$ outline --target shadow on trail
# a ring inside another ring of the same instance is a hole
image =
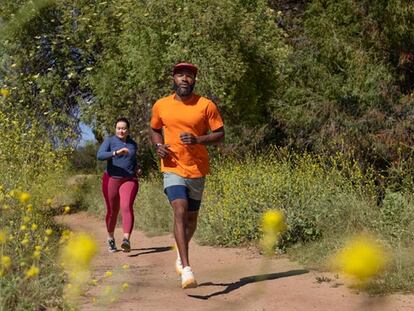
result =
[[[227,287],[223,290],[212,293],[208,295],[186,295],[190,297],[199,299],[206,300],[212,297],[220,295],[227,294],[239,288],[248,284],[253,283],[269,280],[272,280],[281,278],[294,276],[304,274],[310,271],[303,269],[298,270],[292,270],[284,272],[276,273],[265,274],[250,276],[241,278],[240,280],[232,283],[218,283],[208,282],[202,283],[198,285],[199,287],[204,286],[225,286]]]
[[[169,251],[174,249],[170,246],[166,247],[155,247],[145,248],[131,249],[131,251],[142,251],[134,254],[128,255],[128,257],[135,257],[146,254],[157,253]]]

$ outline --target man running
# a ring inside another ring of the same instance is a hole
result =
[[[192,288],[197,286],[189,261],[189,243],[196,229],[198,213],[204,188],[205,177],[209,171],[209,163],[206,145],[218,144],[223,141],[225,136],[223,121],[215,104],[208,99],[193,93],[198,68],[194,65],[189,63],[177,63],[172,70],[175,93],[171,95],[158,100],[152,108],[151,129],[151,139],[156,149],[157,154],[161,159],[161,168],[164,180],[164,190],[174,211],[174,233],[177,249],[176,271],[181,275],[182,288]]]

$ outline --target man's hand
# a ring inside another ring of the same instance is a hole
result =
[[[180,135],[181,142],[186,145],[197,144],[199,143],[197,137],[190,133],[184,132],[183,131]]]
[[[169,155],[170,151],[169,152],[168,147],[171,145],[165,144],[157,144],[156,150],[157,154],[160,158],[165,158]]]

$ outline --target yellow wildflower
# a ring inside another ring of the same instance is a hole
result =
[[[262,248],[265,254],[270,255],[273,253],[274,248],[277,243],[281,233],[286,230],[285,218],[282,212],[278,210],[269,210],[264,213],[262,217],[261,227],[263,233],[262,238],[260,242]]]
[[[25,274],[27,279],[28,278],[29,278],[37,276],[39,274],[40,270],[39,268],[35,266],[31,266],[31,268],[27,270]]]
[[[49,197],[46,201],[47,204],[50,205],[52,204],[52,199],[50,198]]]
[[[127,289],[129,286],[129,284],[127,283],[123,283],[122,285],[122,289]]]
[[[21,225],[20,228],[21,231],[23,231],[27,230],[27,226],[25,225]]]
[[[1,88],[0,90],[0,94],[4,97],[8,97],[10,95],[10,91],[9,90],[5,88]]]
[[[25,246],[29,243],[29,240],[26,238],[22,240],[21,244]]]
[[[19,195],[19,201],[22,203],[27,203],[30,199],[31,196],[30,195],[28,192],[21,192]]]
[[[37,230],[38,226],[37,224],[33,223],[31,226],[31,230],[33,231]]]
[[[94,257],[97,252],[97,245],[95,241],[88,235],[84,233],[75,234],[69,238],[68,242],[62,251],[62,260],[67,267],[72,271],[87,270],[93,257]]]
[[[41,251],[42,250],[42,246],[36,245],[35,248],[36,251]]]
[[[113,274],[113,272],[111,271],[106,271],[105,273],[105,277],[111,277]]]
[[[64,209],[64,213],[66,214],[70,212],[71,208],[69,206],[65,206]]]
[[[10,268],[11,264],[11,260],[9,256],[2,256],[1,259],[1,266],[5,269],[6,269]]]
[[[63,243],[69,239],[72,234],[72,232],[68,230],[64,230],[62,233],[60,240],[60,243]]]
[[[98,283],[99,282],[95,279],[92,279],[90,282],[91,285],[96,286]]]
[[[24,224],[25,223],[26,223],[30,221],[30,217],[26,216],[25,215],[22,219]]]
[[[387,257],[384,250],[381,245],[377,243],[374,239],[364,235],[351,239],[332,259],[332,264],[335,269],[340,271],[349,276],[353,277],[359,281],[363,282],[374,276],[379,274],[385,267],[387,261]]]
[[[28,204],[27,206],[27,210],[28,212],[32,212],[33,210],[33,205],[32,204]]]
[[[265,232],[277,234],[282,232],[286,230],[286,228],[285,219],[283,213],[279,210],[268,210],[263,214],[262,221],[262,228],[263,232]]]
[[[41,252],[36,250],[35,252],[34,250],[33,257],[35,259],[39,259],[41,254]]]
[[[125,264],[121,267],[125,270],[127,270],[131,267],[127,264]]]
[[[49,228],[45,230],[46,235],[50,236],[53,232],[53,230]]]

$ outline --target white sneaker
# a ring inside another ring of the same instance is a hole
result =
[[[198,285],[194,277],[194,275],[192,271],[190,266],[187,266],[182,269],[181,279],[182,281],[182,288],[185,289],[190,288],[194,288],[198,286]]]
[[[176,261],[175,262],[175,267],[177,274],[181,275],[183,270],[182,262],[180,258],[181,257],[177,257]]]

